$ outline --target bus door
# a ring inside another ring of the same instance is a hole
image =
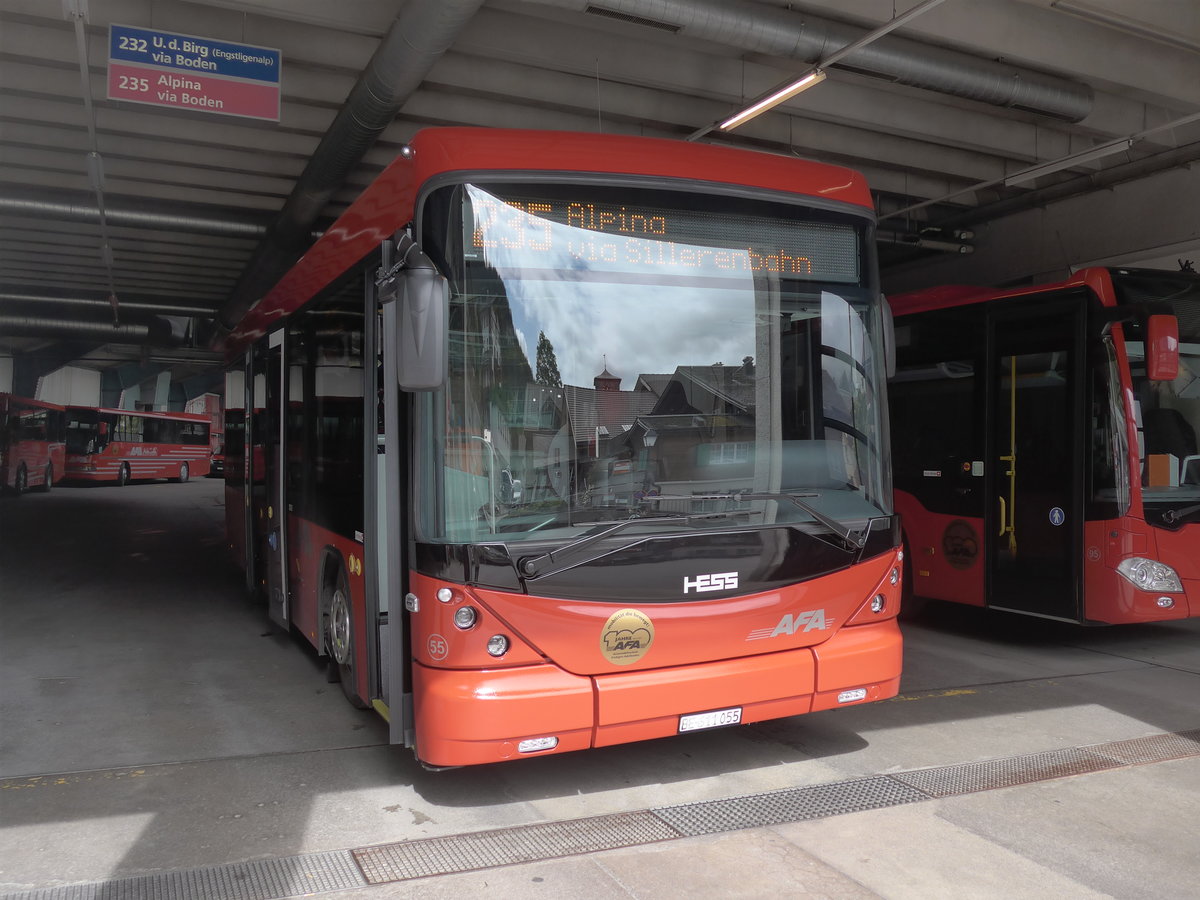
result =
[[[265,541],[263,565],[269,616],[275,622],[286,629],[290,621],[287,576],[287,516],[285,479],[287,471],[285,455],[287,447],[285,432],[287,403],[284,349],[284,330],[280,329],[268,336],[265,360],[265,390],[264,423],[262,438],[266,501],[263,524]]]
[[[1084,306],[1077,298],[1041,298],[1033,305],[1009,300],[991,309],[988,321],[988,479],[990,502],[987,517],[988,606],[996,608],[1079,622],[1082,606],[1080,550],[1083,532],[1085,323]]]

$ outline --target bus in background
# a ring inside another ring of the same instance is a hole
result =
[[[210,416],[201,414],[143,411],[67,406],[66,411],[66,479],[77,482],[107,482],[124,485],[133,480],[165,478],[185,483],[192,475],[203,476],[208,474],[210,465]]]
[[[225,470],[225,442],[223,434],[213,434],[211,438],[210,463],[210,470],[209,475],[213,477],[223,477]]]
[[[566,752],[853,705],[896,695],[901,670],[899,529],[892,509],[885,403],[886,314],[876,280],[873,201],[861,176],[840,168],[754,152],[645,138],[452,128],[423,131],[241,322],[228,339],[227,409],[249,429],[241,444],[242,465],[254,470],[227,501],[249,583],[262,593],[272,620],[307,637],[354,704],[374,707],[388,718],[391,738],[434,768]]]
[[[20,495],[31,489],[47,491],[63,477],[65,464],[65,445],[64,441],[65,411],[62,406],[0,392],[0,486],[5,492]]]
[[[248,591],[255,594],[259,589],[254,559],[265,555],[266,548],[253,549],[247,557],[247,541],[266,541],[268,531],[262,524],[266,517],[265,467],[261,443],[257,445],[248,442],[247,435],[252,433],[260,438],[265,429],[263,404],[264,400],[262,379],[257,379],[259,394],[247,425],[245,411],[245,383],[243,370],[231,369],[225,372],[225,398],[223,415],[224,465],[224,501],[227,543],[237,566],[245,571]]]
[[[909,564],[905,595],[957,602],[1083,624],[1151,622],[1200,615],[1200,462],[1195,438],[1200,428],[1200,277],[1189,272],[1088,268],[1064,282],[1011,290],[946,287],[889,297],[896,322],[897,365],[889,390],[897,510],[901,515]]]

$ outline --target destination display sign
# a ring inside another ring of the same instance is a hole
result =
[[[129,26],[112,24],[109,37],[108,94],[109,99],[275,121],[280,120],[281,54],[279,50]]]
[[[528,278],[537,266],[575,279],[620,274],[630,276],[660,274],[710,276],[765,275],[771,273],[794,278],[855,283],[861,276],[858,231],[850,225],[768,215],[750,215],[698,208],[666,208],[631,202],[608,202],[600,188],[591,197],[582,189],[573,196],[502,196],[468,184],[464,206],[464,258],[505,266],[518,260]]]

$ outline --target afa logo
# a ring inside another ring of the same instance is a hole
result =
[[[653,642],[655,630],[652,620],[640,611],[633,609],[622,609],[610,616],[602,629],[600,643],[600,650],[605,659],[616,665],[627,665],[641,660],[649,650]]]
[[[970,523],[960,519],[951,521],[943,533],[942,542],[942,548],[944,556],[952,568],[961,570],[970,568],[974,565],[979,554],[979,547],[977,535]]]
[[[834,620],[827,617],[824,609],[817,609],[785,614],[773,628],[764,628],[752,630],[747,637],[746,641],[772,638],[782,635],[793,635],[799,633],[806,633],[813,630],[827,630]]]

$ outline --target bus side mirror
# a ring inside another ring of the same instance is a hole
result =
[[[399,387],[405,391],[437,390],[444,385],[448,374],[448,331],[449,289],[447,280],[438,272],[429,258],[414,246],[408,253],[408,264],[400,271],[397,298],[397,370]]]
[[[1178,323],[1175,315],[1153,314],[1146,319],[1146,367],[1148,380],[1155,382],[1175,380],[1179,371],[1179,348]]]

